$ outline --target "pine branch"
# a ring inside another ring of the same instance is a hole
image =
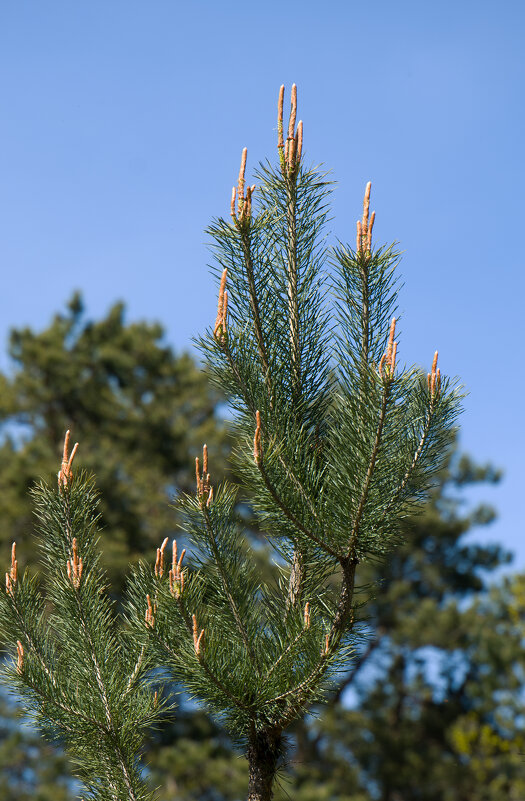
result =
[[[103,575],[98,567],[95,547],[96,497],[90,481],[83,476],[74,477],[72,467],[76,446],[69,455],[69,431],[66,436],[61,468],[58,474],[58,490],[53,492],[43,484],[36,488],[37,513],[42,529],[41,547],[48,574],[48,604],[52,610],[49,620],[43,615],[44,601],[26,576],[18,579],[13,547],[12,565],[6,581],[6,592],[0,603],[8,614],[6,627],[10,637],[19,636],[17,669],[11,675],[27,705],[49,731],[62,733],[69,749],[74,753],[79,775],[84,780],[93,800],[109,796],[114,801],[144,801],[150,797],[138,775],[136,767],[141,740],[139,730],[155,720],[155,700],[144,691],[145,669],[150,663],[143,653],[138,657],[125,689],[122,685],[127,671],[127,658],[115,635],[115,621],[110,604],[104,594]]]
[[[243,622],[237,605],[233,596],[232,589],[221,557],[218,549],[217,542],[206,503],[202,503],[201,506],[203,518],[211,547],[213,556],[218,569],[226,596],[232,612],[233,617],[250,658],[258,673],[260,669],[254,652],[250,642],[246,628]]]
[[[256,337],[260,360],[267,389],[270,405],[272,405],[272,396],[271,375],[267,352],[262,329],[258,298],[255,283],[253,262],[250,248],[249,233],[249,222],[245,225],[239,226],[249,291],[250,301],[253,318],[254,329]]]
[[[271,482],[261,460],[258,464],[259,471],[266,487],[273,500],[286,517],[298,531],[302,533],[326,553],[335,558],[339,558],[339,554],[328,545],[321,539],[303,525],[286,505]]]
[[[289,330],[291,355],[293,392],[292,397],[298,398],[301,380],[300,363],[299,317],[297,282],[297,247],[296,214],[295,174],[287,176],[286,187],[286,210],[288,238],[287,243],[287,292],[289,308]]]
[[[222,693],[238,708],[246,711],[251,708],[244,704],[241,700],[231,693],[227,687],[214,673],[201,652],[198,656],[198,662],[215,687]],[[179,655],[163,637],[161,637],[153,627],[152,632],[152,636],[156,637],[160,645],[172,658],[176,664],[179,660]],[[193,637],[193,631],[192,620],[184,606],[181,595],[177,600],[184,621],[189,634]]]
[[[355,552],[355,548],[362,516],[366,504],[375,466],[381,443],[382,434],[386,416],[391,385],[388,380],[384,388],[382,402],[375,437],[365,478],[360,499],[353,523],[349,541],[349,546],[348,553],[351,557]]]

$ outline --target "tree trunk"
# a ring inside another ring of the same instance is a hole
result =
[[[282,751],[282,740],[280,732],[273,732],[263,731],[253,733],[251,737],[247,755],[249,763],[249,790],[248,801],[271,801],[273,794],[273,782],[276,774],[278,761]]]

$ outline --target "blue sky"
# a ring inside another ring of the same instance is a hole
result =
[[[523,98],[525,3],[508,1],[377,2],[197,2],[118,0],[5,0],[0,5],[0,253],[3,274],[0,310],[2,344],[11,326],[43,327],[77,287],[83,291],[90,316],[101,316],[116,299],[126,300],[129,319],[160,319],[176,349],[191,349],[191,338],[215,320],[215,288],[208,274],[204,229],[214,215],[226,215],[242,147],[248,146],[248,170],[275,152],[275,107],[279,84],[299,86],[299,116],[304,120],[306,160],[329,167],[335,181],[333,235],[352,242],[366,180],[372,180],[376,241],[398,241],[403,252],[402,336],[400,359],[428,366],[437,346],[443,371],[461,377],[469,391],[462,423],[461,446],[480,462],[491,461],[505,470],[505,482],[476,496],[497,505],[500,520],[476,538],[497,540],[517,553],[516,567],[525,568],[522,515],[524,355],[523,344],[524,255],[522,251],[525,117]]]

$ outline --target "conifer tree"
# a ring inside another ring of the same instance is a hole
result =
[[[159,549],[154,569],[142,568],[133,578],[131,603],[138,635],[149,632],[148,644],[186,689],[223,720],[245,748],[249,764],[249,801],[267,801],[284,754],[284,734],[292,722],[303,715],[351,661],[355,646],[356,569],[361,561],[380,558],[395,545],[401,520],[424,495],[444,457],[458,409],[458,392],[437,368],[437,351],[429,374],[397,365],[395,268],[399,259],[393,247],[373,247],[372,235],[375,213],[370,214],[370,183],[366,187],[362,219],[358,222],[356,247],[340,245],[330,254],[323,242],[329,185],[318,170],[304,165],[302,121],[296,125],[297,97],[294,85],[286,135],[283,120],[284,86],[280,90],[278,106],[278,165],[262,164],[256,175],[257,187],[245,183],[247,151],[243,151],[237,187],[232,191],[230,220],[217,219],[210,228],[220,284],[216,324],[200,342],[215,381],[232,399],[238,443],[236,464],[280,567],[280,579],[273,584],[264,583],[246,549],[234,514],[235,490],[228,483],[213,487],[206,445],[196,464],[196,493],[181,500],[185,529],[192,547],[192,563],[186,567],[174,541],[170,567],[166,562],[166,540]]]
[[[285,752],[286,729],[324,695],[352,660],[359,631],[355,626],[356,572],[360,562],[382,558],[397,543],[401,520],[422,500],[443,460],[458,409],[459,393],[439,372],[436,352],[430,373],[398,366],[396,333],[397,255],[393,247],[375,247],[371,241],[375,213],[370,214],[370,183],[366,188],[362,218],[357,224],[357,246],[340,245],[330,253],[324,239],[330,187],[322,173],[304,164],[302,122],[296,125],[297,97],[294,85],[287,133],[283,122],[284,86],[278,101],[278,164],[261,164],[254,185],[246,185],[246,149],[231,203],[231,219],[217,219],[210,228],[219,280],[217,323],[200,342],[215,381],[232,399],[237,437],[236,467],[251,498],[262,529],[274,549],[279,578],[265,583],[235,515],[236,488],[226,482],[213,487],[206,444],[196,464],[196,492],[180,499],[183,526],[192,550],[186,563],[174,540],[168,565],[167,537],[158,549],[154,566],[140,565],[130,579],[127,611],[129,628],[120,633],[103,593],[103,578],[97,568],[93,529],[96,520],[93,486],[83,475],[73,479],[67,458],[59,476],[58,494],[41,485],[36,493],[48,573],[48,593],[54,610],[47,624],[42,601],[30,582],[18,580],[15,556],[2,603],[17,662],[10,675],[45,725],[64,733],[92,798],[146,798],[137,763],[141,729],[157,716],[154,698],[145,685],[151,658],[229,727],[249,762],[249,801],[268,801]]]

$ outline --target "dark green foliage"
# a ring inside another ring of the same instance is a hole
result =
[[[113,801],[151,798],[142,782],[137,758],[145,731],[158,719],[159,705],[146,681],[151,664],[149,656],[134,638],[119,630],[112,603],[106,593],[106,579],[98,564],[96,494],[93,481],[82,474],[75,478],[63,464],[56,491],[41,483],[34,489],[34,497],[39,529],[39,540],[46,576],[45,596],[28,572],[18,577],[16,561],[13,557],[6,591],[0,597],[0,613],[3,638],[17,644],[17,662],[6,667],[8,678],[41,728],[53,738],[59,735],[64,742],[90,799]]]
[[[316,778],[322,786],[340,776],[332,797],[346,799],[346,787],[355,783],[366,799],[439,801],[481,797],[493,801],[520,797],[525,774],[518,757],[523,741],[523,721],[520,715],[523,687],[520,639],[523,635],[523,607],[517,591],[519,581],[500,588],[489,588],[486,575],[509,558],[496,546],[481,546],[463,539],[472,526],[490,522],[494,514],[484,506],[463,514],[456,490],[474,482],[493,481],[498,475],[490,468],[476,468],[469,460],[453,457],[440,478],[423,513],[405,521],[406,542],[379,565],[361,565],[358,574],[364,605],[360,614],[368,634],[350,671],[330,700],[328,708],[295,728],[297,799],[302,797],[302,786]]]

